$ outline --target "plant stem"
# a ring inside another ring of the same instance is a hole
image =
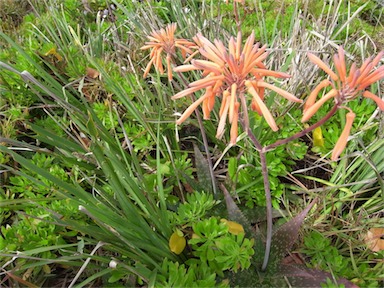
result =
[[[197,108],[195,112],[197,120],[198,120],[199,128],[200,129],[206,155],[208,163],[209,170],[210,172],[210,176],[212,184],[212,188],[213,194],[215,198],[218,196],[216,187],[216,183],[214,174],[212,161],[210,155],[208,142],[200,112]],[[177,73],[187,87],[188,87],[188,83],[187,82],[183,75],[179,72],[177,72]],[[191,98],[194,103],[196,100],[194,94],[190,94]]]
[[[263,152],[267,152],[281,145],[287,144],[289,142],[305,135],[318,127],[322,125],[332,117],[336,112],[339,107],[336,103],[331,110],[320,120],[314,124],[307,128],[287,138],[279,140],[269,145],[264,147],[262,150]]]
[[[266,201],[267,230],[265,251],[264,258],[262,266],[262,271],[265,271],[269,260],[270,251],[271,247],[272,233],[272,204],[270,187],[266,157],[266,152],[249,127],[246,128],[248,136],[254,144],[256,149],[259,153],[264,186]]]
[[[237,6],[238,4],[235,0],[233,4],[234,9],[234,13],[235,19],[237,30],[238,33],[241,32],[241,23],[239,17],[238,6]]]

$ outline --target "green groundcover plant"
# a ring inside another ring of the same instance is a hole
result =
[[[384,67],[379,65],[384,52],[353,63],[342,46],[338,45],[331,62],[314,51],[306,53],[307,65],[317,66],[327,76],[315,78],[314,84],[305,86],[308,97],[302,97],[283,89],[281,84],[292,76],[268,62],[268,47],[257,42],[257,33],[248,30],[246,40],[242,32],[242,16],[246,11],[246,1],[233,1],[225,6],[231,8],[237,32],[235,37],[223,29],[223,35],[210,35],[208,29],[188,32],[188,20],[180,8],[190,9],[192,14],[206,8],[203,3],[172,4],[167,1],[126,5],[121,1],[95,8],[83,1],[78,7],[89,15],[80,19],[86,24],[90,13],[96,9],[96,21],[87,32],[74,26],[65,8],[57,13],[58,18],[35,27],[37,38],[50,42],[43,51],[31,53],[4,32],[0,34],[5,46],[26,64],[0,61],[2,85],[7,88],[7,102],[12,108],[6,115],[12,123],[22,122],[25,126],[0,136],[0,163],[4,175],[1,179],[6,185],[1,191],[2,222],[0,239],[2,284],[34,287],[53,284],[52,279],[62,271],[72,271],[68,287],[89,285],[108,286],[194,287],[266,286],[271,287],[335,286],[356,287],[345,267],[349,262],[334,247],[321,254],[316,241],[332,244],[321,234],[312,231],[304,240],[304,252],[314,260],[330,262],[332,257],[339,263],[328,273],[326,265],[318,265],[317,269],[286,262],[286,255],[292,251],[308,213],[321,209],[320,197],[302,198],[296,216],[286,217],[287,211],[280,211],[281,197],[287,197],[282,179],[308,152],[309,145],[303,138],[312,133],[314,151],[330,157],[332,163],[346,160],[342,157],[359,116],[365,112],[356,107],[361,96],[370,113],[374,113],[373,105],[384,111],[384,102],[378,95],[377,82],[384,77]],[[124,53],[117,31],[126,25],[119,12],[133,17],[131,32],[142,31],[138,55],[150,55],[138,64],[134,63],[136,55],[126,54],[130,68],[120,66],[122,62],[98,59],[104,54]],[[333,147],[325,146],[321,127],[332,127],[336,114],[341,120],[333,136]],[[137,22],[134,13],[155,19],[162,18],[153,27]],[[363,170],[362,176],[380,178],[380,167],[375,170]],[[223,182],[217,173],[217,165],[224,165],[228,176]],[[24,103],[12,99],[12,90],[25,93]],[[190,39],[178,37],[180,26],[191,35]],[[19,104],[39,107],[37,112],[22,109]],[[288,121],[284,111],[289,106],[294,121]],[[237,204],[229,191],[234,188],[240,200]],[[40,41],[31,36],[31,47]],[[366,267],[354,269],[365,275]],[[372,155],[380,148],[370,147]],[[354,163],[350,170],[358,169]]]

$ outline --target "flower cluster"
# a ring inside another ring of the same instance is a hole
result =
[[[204,119],[209,119],[210,113],[213,109],[216,97],[221,97],[221,107],[219,113],[219,122],[216,137],[220,138],[222,137],[227,119],[231,125],[231,144],[236,143],[238,131],[239,112],[247,113],[247,107],[246,94],[249,93],[252,97],[251,104],[251,108],[264,117],[269,125],[274,131],[279,130],[271,113],[263,102],[265,88],[272,90],[291,101],[298,102],[303,102],[290,93],[289,93],[264,81],[264,76],[271,76],[279,78],[287,78],[290,76],[284,73],[268,70],[263,63],[268,55],[266,51],[266,46],[260,47],[259,43],[255,43],[255,37],[253,33],[248,37],[243,47],[241,33],[238,33],[237,38],[231,37],[228,44],[228,48],[226,48],[222,41],[216,40],[213,43],[199,33],[194,39],[200,48],[199,52],[206,59],[193,59],[191,63],[174,68],[174,72],[184,72],[194,70],[202,70],[202,78],[189,84],[188,88],[174,95],[171,99],[178,99],[200,90],[205,90],[202,96],[186,109],[182,116],[177,120],[177,124],[180,124],[186,120],[201,103],[203,107]],[[247,117],[243,117],[243,121],[247,123]]]
[[[191,64],[186,64],[174,68],[173,71],[180,73],[195,70],[201,71],[202,78],[190,83],[186,89],[174,95],[172,99],[178,99],[192,94],[203,89],[202,95],[190,105],[175,123],[182,124],[195,110],[198,106],[202,105],[204,119],[209,119],[217,98],[221,98],[219,114],[219,122],[216,134],[216,138],[222,138],[227,121],[230,123],[230,144],[236,144],[238,133],[238,123],[241,119],[244,127],[248,129],[248,102],[246,96],[251,95],[250,108],[262,115],[273,131],[277,131],[278,127],[271,113],[264,102],[264,95],[266,87],[291,101],[301,103],[302,100],[282,89],[265,82],[265,77],[287,78],[291,77],[286,73],[268,70],[263,62],[268,56],[265,46],[260,47],[260,43],[255,43],[255,36],[253,32],[242,45],[242,36],[240,31],[236,38],[231,37],[226,47],[222,41],[214,39],[213,43],[199,33],[193,38],[194,42],[174,37],[177,24],[173,23],[163,29],[153,32],[148,37],[149,41],[141,49],[151,49],[150,56],[150,61],[145,68],[144,77],[148,74],[152,65],[161,73],[164,73],[162,54],[166,54],[168,79],[173,80],[171,64],[176,56],[176,48],[180,49],[185,64],[189,60]],[[374,69],[384,55],[384,51],[379,53],[376,57],[366,59],[359,69],[354,62],[347,73],[344,50],[341,46],[333,58],[336,72],[330,69],[328,65],[312,53],[308,53],[308,58],[331,77],[319,83],[310,94],[304,105],[304,110],[302,122],[307,122],[325,102],[333,98],[337,108],[343,108],[348,110],[345,127],[334,148],[331,159],[336,161],[345,148],[355,116],[351,109],[345,106],[349,101],[361,95],[374,101],[380,109],[384,111],[384,100],[366,89],[371,85],[384,77],[384,66]],[[331,87],[330,91],[317,101],[318,94],[327,87]],[[197,53],[201,54],[201,59],[193,59]]]
[[[176,47],[180,50],[183,58],[186,58],[186,54],[193,54],[193,49],[196,48],[196,44],[185,39],[181,39],[175,38],[175,31],[177,27],[176,23],[171,23],[164,29],[154,31],[146,37],[151,41],[145,43],[145,45],[141,47],[142,50],[151,49],[150,56],[150,60],[145,69],[144,74],[145,78],[148,74],[152,65],[162,74],[164,73],[164,69],[162,61],[162,54],[165,53],[166,55],[167,71],[168,79],[171,81],[173,77],[172,72],[171,64],[176,54]]]
[[[334,99],[335,103],[338,107],[348,109],[349,111],[346,116],[346,123],[343,131],[339,139],[336,144],[331,157],[332,160],[337,160],[344,149],[352,126],[355,115],[348,107],[342,106],[349,101],[361,95],[364,97],[369,98],[376,102],[379,108],[384,112],[384,101],[374,94],[366,89],[371,85],[384,77],[384,66],[374,69],[384,55],[384,51],[380,52],[375,58],[367,58],[359,69],[353,62],[348,75],[345,60],[345,54],[343,48],[339,47],[337,55],[336,53],[333,58],[336,72],[332,71],[320,58],[309,52],[308,55],[309,59],[329,75],[331,80],[326,79],[318,84],[309,96],[304,106],[304,110],[302,122],[308,121],[318,110],[325,102],[332,98]],[[329,86],[332,88],[329,92],[316,102],[317,96],[321,90]]]

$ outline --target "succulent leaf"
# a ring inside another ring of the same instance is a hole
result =
[[[209,192],[213,192],[212,181],[210,177],[210,170],[207,159],[206,159],[198,148],[196,144],[194,144],[194,152],[195,156],[196,170],[198,178],[199,183],[203,188],[204,186],[204,191]]]
[[[272,242],[270,260],[268,267],[269,272],[275,271],[280,264],[280,262],[298,238],[298,233],[301,226],[306,216],[317,200],[314,200],[300,213],[296,216],[275,230],[272,237]]]

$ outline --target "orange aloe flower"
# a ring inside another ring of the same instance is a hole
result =
[[[343,48],[340,46],[337,53],[333,57],[336,72],[332,71],[320,58],[311,53],[308,53],[309,60],[318,66],[330,76],[331,80],[324,80],[312,91],[304,105],[304,110],[302,122],[307,122],[318,110],[325,102],[332,98],[334,99],[336,105],[341,108],[347,108],[342,105],[361,95],[366,98],[372,99],[383,112],[384,110],[384,101],[376,95],[366,89],[372,84],[384,78],[384,66],[381,66],[375,70],[374,69],[384,55],[384,51],[380,52],[376,57],[366,59],[359,69],[354,62],[351,67],[348,75],[345,60],[345,54]],[[351,111],[347,114],[346,125],[341,136],[337,142],[331,158],[336,161],[344,149],[346,145],[355,114]],[[316,99],[320,91],[329,86],[333,88],[316,103]]]
[[[176,48],[180,49],[183,58],[185,59],[187,54],[193,54],[194,51],[191,49],[197,48],[196,44],[185,39],[178,39],[174,36],[177,25],[176,23],[171,23],[164,29],[154,31],[146,37],[151,41],[145,43],[145,45],[140,48],[142,50],[151,49],[150,56],[150,60],[145,69],[143,77],[145,78],[148,74],[152,65],[154,66],[156,70],[160,72],[160,74],[164,74],[164,69],[162,61],[163,59],[162,54],[166,53],[167,74],[170,81],[173,79],[171,64],[173,62],[176,55]]]
[[[263,102],[265,88],[272,90],[291,101],[298,102],[303,102],[290,93],[263,81],[264,76],[271,76],[281,78],[291,77],[285,73],[268,70],[262,62],[267,58],[266,46],[260,47],[259,43],[254,43],[255,37],[253,32],[248,38],[242,48],[242,33],[238,33],[237,38],[230,37],[227,49],[221,41],[215,39],[213,43],[199,33],[194,39],[196,43],[200,46],[199,52],[207,60],[193,59],[191,63],[173,68],[177,72],[184,72],[194,70],[202,70],[202,78],[189,84],[188,88],[174,95],[171,99],[178,99],[204,89],[205,91],[201,97],[188,107],[176,123],[180,124],[186,120],[201,103],[202,105],[204,119],[209,119],[210,113],[214,107],[216,96],[221,97],[221,107],[219,113],[219,122],[216,137],[221,138],[224,133],[225,126],[227,119],[231,125],[230,135],[232,144],[236,143],[238,132],[239,111],[242,111],[244,115],[243,119],[247,128],[248,127],[247,108],[247,102],[245,96],[247,92],[252,96],[251,105],[252,110],[256,111],[261,115],[263,115],[269,125],[274,131],[279,130],[271,113]]]

